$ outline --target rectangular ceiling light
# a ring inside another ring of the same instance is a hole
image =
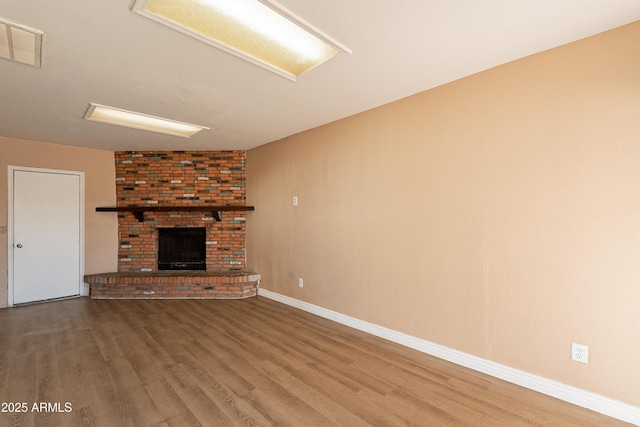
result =
[[[42,48],[43,32],[0,18],[0,57],[37,67],[41,67],[42,61]]]
[[[350,53],[349,49],[339,44],[271,0],[136,0],[132,8],[133,11],[214,46],[294,81],[298,76],[342,52]]]
[[[84,116],[84,119],[94,121],[131,128],[159,133],[182,137],[189,138],[203,129],[210,129],[207,127],[190,124],[148,115],[102,105],[91,103]]]

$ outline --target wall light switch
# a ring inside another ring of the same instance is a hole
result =
[[[303,278],[298,278],[298,284],[299,288],[303,288],[304,285]]]

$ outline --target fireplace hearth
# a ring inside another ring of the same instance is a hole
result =
[[[206,227],[195,227],[193,228],[158,228],[158,270],[206,270]]]
[[[87,275],[83,278],[91,287],[90,298],[99,299],[239,299],[252,297],[257,295],[261,275],[255,273],[242,271],[154,271],[152,272],[116,272]]]

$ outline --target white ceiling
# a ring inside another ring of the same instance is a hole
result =
[[[543,50],[573,41],[640,19],[640,0],[282,0],[278,3],[353,50],[308,72],[293,82],[131,12],[132,0],[1,0],[0,17],[44,31],[44,67],[37,68],[0,59],[0,136],[111,150],[194,150],[247,149],[288,136]],[[89,103],[92,102],[211,127],[189,140],[82,120]]]

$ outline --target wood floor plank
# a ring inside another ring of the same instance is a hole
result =
[[[325,395],[319,392],[309,385],[297,378],[289,372],[274,364],[267,362],[262,364],[261,368],[271,379],[282,387],[286,387],[288,391],[308,404],[330,421],[332,425],[356,427],[369,425],[367,422]]]
[[[255,408],[259,408],[264,417],[270,420],[273,425],[290,426],[327,426],[331,425],[330,421],[305,402],[302,401],[285,389],[278,385],[257,389],[249,393],[246,397]]]
[[[179,366],[172,366],[167,369],[167,381],[180,397],[182,401],[189,410],[201,425],[208,426],[220,425],[221,426],[232,426],[231,421],[227,418],[214,401],[210,399],[202,389]]]
[[[181,425],[196,426],[201,425],[182,399],[165,379],[144,385],[149,396],[154,400],[159,412],[166,421],[168,425]]]
[[[33,426],[302,426],[564,426],[613,427],[627,424],[421,353],[262,297],[241,300],[94,300],[79,298],[0,310],[0,402],[24,401],[30,406],[40,401],[59,409],[66,401],[72,405],[71,413],[57,411],[0,413],[0,426],[28,427]]]
[[[326,370],[322,371],[313,367],[309,367],[296,373],[296,378],[300,381],[308,385],[318,392],[333,400],[336,404],[348,410],[358,417],[373,425],[382,425],[387,426],[400,424],[397,420],[393,418],[390,409],[383,405],[384,396],[378,394],[366,388],[358,386],[354,388],[349,382],[328,374]]]
[[[181,365],[182,370],[197,384],[225,415],[229,419],[233,425],[245,425],[250,426],[265,425],[270,422],[257,410],[228,388],[227,384],[223,377],[209,374],[197,361],[189,361]]]
[[[123,408],[127,410],[127,417],[137,425],[142,425],[147,424],[154,425],[163,421],[157,407],[146,391],[142,382],[133,368],[127,359],[122,357],[112,359],[106,363],[118,390],[118,394],[121,399]]]
[[[239,371],[235,369],[236,365],[240,367],[248,362],[243,359],[232,361],[228,359],[219,359],[198,341],[185,346],[185,349],[191,357],[192,361],[196,361],[203,371],[208,374],[216,377],[217,381],[224,383],[225,387],[229,388],[235,395],[242,396],[256,388],[253,384],[241,374],[242,369]]]
[[[35,366],[36,372],[36,397],[34,403],[44,402],[48,405],[47,410],[34,413],[34,422],[39,426],[55,426],[60,425],[60,418],[64,418],[66,401],[64,399],[65,395],[62,385],[62,381],[59,368],[57,350],[54,334],[48,334],[49,339],[39,340]],[[53,403],[54,412],[49,411],[50,408],[49,403]]]

